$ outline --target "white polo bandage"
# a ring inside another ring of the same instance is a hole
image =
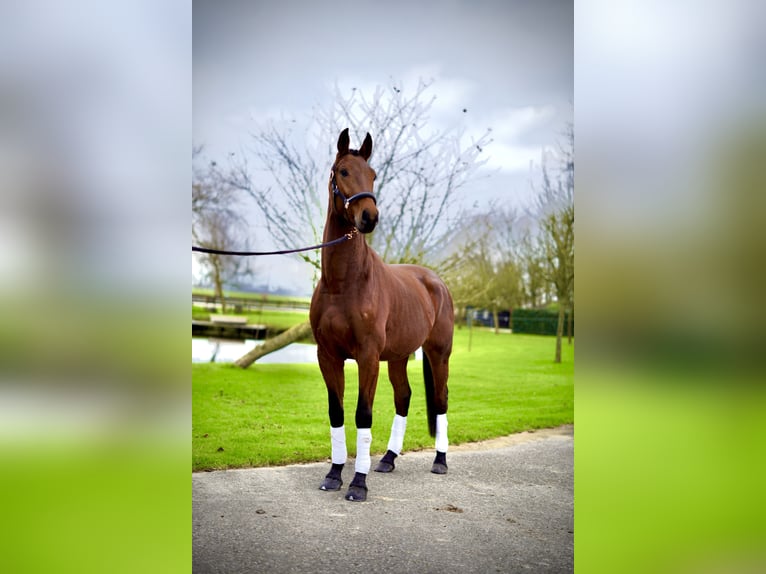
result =
[[[394,418],[392,425],[390,437],[387,449],[398,455],[400,454],[403,447],[403,442],[407,424],[407,417],[403,417],[397,414]]]
[[[335,428],[331,427],[330,431],[331,435],[331,440],[332,452],[331,459],[333,464],[345,464],[347,457],[347,452],[345,432],[345,426]]]
[[[446,453],[448,449],[448,435],[447,431],[448,425],[446,414],[440,414],[436,416],[436,436],[435,445],[436,451]]]
[[[368,474],[370,469],[371,463],[370,451],[372,438],[371,433],[371,429],[367,428],[357,429],[357,444],[355,468],[355,472],[364,474]]]

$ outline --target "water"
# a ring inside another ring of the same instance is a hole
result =
[[[214,358],[212,362],[221,363],[229,363],[233,362],[251,350],[258,344],[262,343],[262,340],[233,340],[198,338],[192,337],[192,363],[209,363]],[[317,364],[316,345],[301,343],[293,343],[258,359],[257,363],[261,364],[268,363],[283,363],[297,364],[304,363]],[[416,360],[422,360],[422,350],[420,347],[415,353]]]
[[[233,362],[263,342],[262,340],[231,340],[199,338],[192,337],[192,363],[207,363],[211,362],[222,363],[229,363]],[[317,363],[316,346],[312,344],[298,343],[292,343],[257,360],[258,364],[269,363]]]

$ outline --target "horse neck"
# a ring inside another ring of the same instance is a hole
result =
[[[362,233],[355,233],[351,239],[336,245],[323,248],[321,257],[322,279],[325,283],[337,285],[342,288],[348,281],[359,285],[359,278],[368,274],[372,259],[370,255],[370,249]],[[324,230],[324,242],[328,242],[339,238],[353,230],[353,225],[335,213],[331,201],[328,210],[328,214]]]

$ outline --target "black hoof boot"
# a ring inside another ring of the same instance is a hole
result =
[[[431,472],[437,474],[446,474],[448,468],[446,462],[446,453],[437,451],[435,459],[432,467]]]
[[[356,502],[365,501],[367,496],[366,475],[361,473],[357,472],[349,486],[347,494],[345,495],[345,499],[347,500]]]
[[[395,467],[394,461],[397,456],[395,453],[388,449],[387,451],[380,461],[374,470],[377,472],[385,473],[389,473],[393,471]]]
[[[344,465],[342,464],[332,464],[331,471],[327,474],[319,488],[325,491],[338,491],[343,483],[341,475]]]

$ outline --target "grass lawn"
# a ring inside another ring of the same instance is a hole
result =
[[[285,330],[297,324],[307,321],[309,316],[308,311],[286,311],[265,310],[257,312],[245,312],[237,315],[247,317],[248,324],[266,325],[270,328],[279,331]],[[200,307],[192,306],[192,319],[206,321],[210,318],[211,312]],[[226,314],[232,314],[231,312]]]
[[[248,299],[259,302],[284,303],[289,303],[306,304],[310,303],[311,297],[300,297],[260,293],[232,291],[224,290],[224,296],[237,298]],[[192,295],[197,295],[214,296],[214,291],[212,288],[192,287]]]
[[[329,459],[330,451],[329,428],[325,387],[317,365],[256,365],[244,370],[225,364],[192,364],[193,435],[192,444],[193,470],[201,470],[274,465]],[[553,364],[555,338],[545,336],[498,334],[474,328],[471,351],[468,351],[468,330],[456,330],[449,382],[449,432],[451,444],[482,440],[528,429],[549,427],[573,422],[573,347],[563,343],[562,364]],[[411,361],[408,371],[413,392],[404,447],[405,451],[433,447],[434,439],[428,435],[421,361]],[[385,452],[394,411],[392,388],[387,381],[387,366],[383,364],[374,405],[372,454]],[[355,455],[354,413],[356,405],[357,369],[354,361],[346,364],[346,425],[349,456]]]

